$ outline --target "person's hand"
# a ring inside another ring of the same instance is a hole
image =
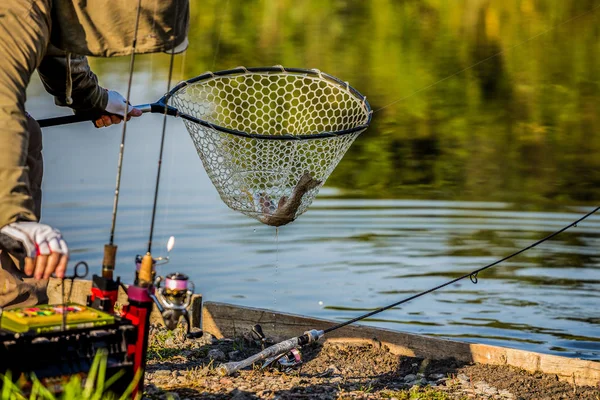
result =
[[[3,234],[22,244],[26,254],[24,270],[26,275],[32,275],[37,279],[47,279],[54,273],[59,278],[63,278],[65,273],[69,256],[69,251],[66,242],[62,237],[60,231],[47,225],[34,222],[15,222],[0,228],[0,234]]]
[[[102,116],[93,122],[97,128],[110,126],[114,124],[119,124],[125,117],[126,100],[122,95],[115,91],[109,90],[108,93],[108,102],[105,110],[108,114]],[[130,105],[127,105],[127,121],[132,117],[138,117],[142,115],[142,111]]]

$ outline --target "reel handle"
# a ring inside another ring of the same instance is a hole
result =
[[[259,337],[261,341],[264,341],[266,338],[261,326],[258,324],[257,324],[253,326],[252,331],[254,333]]]

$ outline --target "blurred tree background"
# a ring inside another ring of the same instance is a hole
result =
[[[346,190],[350,196],[492,201],[507,201],[524,208],[545,209],[591,202],[600,198],[600,0],[224,0],[191,0],[190,48],[184,56],[178,56],[176,68],[184,79],[207,72],[240,66],[264,66],[280,64],[289,67],[316,68],[347,81],[365,95],[375,111],[371,128],[359,137],[326,184]],[[153,55],[153,76],[167,76],[168,55]],[[104,60],[94,60],[96,70],[109,67]]]

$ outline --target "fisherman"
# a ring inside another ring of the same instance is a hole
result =
[[[71,107],[76,113],[83,112],[95,114],[95,127],[105,127],[142,114],[140,110],[126,104],[126,100],[117,92],[100,87],[96,76],[90,69],[86,55],[107,57],[137,53],[168,51],[174,48],[178,51],[186,48],[189,17],[189,5],[187,0],[142,0],[138,11],[136,2],[112,2],[109,10],[98,1],[77,2],[70,0],[1,0],[0,5],[0,122],[0,233],[20,242],[27,257],[16,257],[0,247],[0,307],[28,306],[47,302],[46,288],[49,276],[64,277],[69,255],[68,247],[59,230],[39,222],[41,211],[41,185],[43,168],[41,129],[35,120],[25,112],[26,89],[33,73],[37,69],[45,89],[54,96],[56,105]]]

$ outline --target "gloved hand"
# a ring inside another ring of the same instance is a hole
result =
[[[28,275],[33,275],[37,279],[48,279],[54,272],[58,278],[63,278],[65,273],[69,255],[69,251],[66,242],[62,237],[60,231],[47,225],[34,222],[15,222],[0,228],[0,234],[5,235],[22,244],[26,254],[24,272]]]
[[[109,90],[108,93],[108,101],[105,110],[111,115],[103,115],[94,122],[95,126],[99,128],[111,126],[111,125],[120,123],[123,119],[125,110],[126,100],[122,95],[115,91]],[[127,105],[127,121],[132,117],[138,117],[142,115],[142,111],[130,105]]]

